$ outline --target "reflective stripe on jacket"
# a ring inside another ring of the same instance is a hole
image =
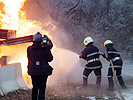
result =
[[[87,66],[89,70],[89,67],[91,69],[95,68],[94,69],[103,67],[102,66],[101,61],[100,62],[99,57],[100,53],[99,55],[99,49],[95,46],[91,44],[92,45],[88,45],[84,50],[84,51],[81,52],[81,57],[85,60],[87,61],[86,68]],[[101,67],[97,67],[97,66],[101,66]]]
[[[106,45],[107,53],[108,58],[112,60],[113,61],[113,65],[116,66],[122,66],[123,64],[123,62],[120,56],[120,55],[116,49],[111,45],[107,46]]]

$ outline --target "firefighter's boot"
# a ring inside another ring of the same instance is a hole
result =
[[[108,77],[109,87],[108,85],[108,90],[111,90],[109,91],[114,90],[114,86],[113,77]]]
[[[128,88],[126,87],[124,82],[122,76],[117,76],[119,83],[123,89],[124,89]]]
[[[101,84],[101,76],[97,76],[96,85],[98,88]]]
[[[86,87],[87,85],[87,78],[83,77],[83,87]]]

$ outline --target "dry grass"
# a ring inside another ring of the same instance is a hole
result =
[[[46,94],[46,100],[92,100],[89,98],[94,97],[97,99],[95,100],[105,100],[104,98],[105,96],[112,99],[109,100],[120,100],[116,98],[114,92],[112,91],[108,91],[104,88],[103,87],[99,88],[96,88],[95,85],[89,85],[85,88],[82,88],[82,84],[69,83],[69,84],[57,86],[51,86],[47,87]],[[30,99],[31,97],[31,90],[18,90],[20,91],[16,91],[8,94],[6,96],[0,97],[0,100],[32,100]]]

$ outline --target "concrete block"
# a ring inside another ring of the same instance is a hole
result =
[[[27,87],[22,77],[21,64],[20,63],[16,63],[14,64],[9,65],[1,67],[0,68],[0,92],[1,90],[0,95],[2,95],[2,96],[12,91],[14,91],[22,88]]]

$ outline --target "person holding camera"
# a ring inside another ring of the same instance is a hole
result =
[[[53,60],[53,56],[50,50],[52,48],[44,47],[42,45],[42,41],[43,43],[42,39],[43,41],[42,34],[39,32],[37,32],[33,37],[33,45],[28,47],[27,50],[28,66],[27,65],[28,70],[28,74],[31,76],[33,88],[32,89],[32,100],[44,100],[45,98],[45,94],[46,84],[48,76],[52,74],[52,72],[53,68],[50,66],[48,62],[51,62]]]

